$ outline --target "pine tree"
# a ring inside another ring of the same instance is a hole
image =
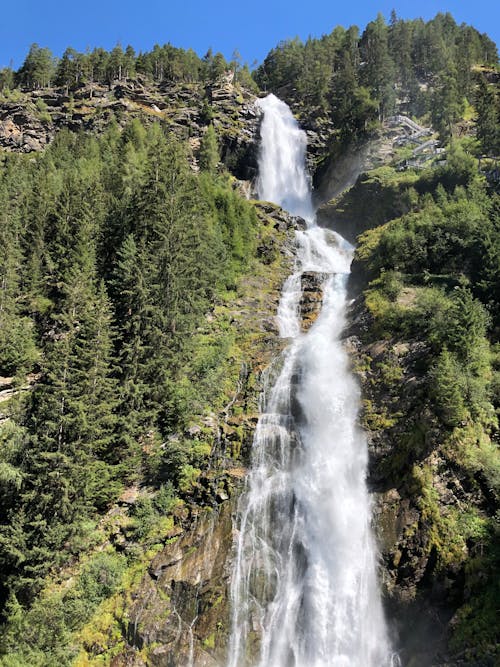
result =
[[[207,171],[211,173],[214,173],[219,162],[219,154],[216,135],[213,125],[211,123],[207,128],[201,140],[199,155],[199,166],[202,171]]]
[[[431,372],[432,394],[436,411],[446,426],[458,426],[467,416],[463,398],[464,383],[457,362],[445,346],[440,354],[434,367]]]
[[[433,94],[431,112],[432,122],[435,129],[439,132],[440,140],[444,143],[453,138],[453,128],[455,124],[462,116],[464,109],[464,101],[459,93],[457,85],[456,71],[451,64],[442,73],[436,86]]]
[[[22,66],[16,74],[16,82],[20,85],[27,88],[43,88],[49,86],[55,74],[55,62],[52,52],[47,48],[42,48],[34,42],[31,46],[28,54]]]
[[[131,78],[135,76],[136,70],[136,56],[134,48],[130,45],[128,45],[125,50],[123,61],[123,74],[125,78]]]
[[[21,278],[24,261],[22,247],[22,202],[25,196],[24,189],[27,185],[19,175],[16,169],[8,168],[0,182],[0,373],[8,375],[23,375],[30,369],[37,357],[34,339],[34,328],[32,320],[23,315],[21,296],[22,292]]]
[[[56,85],[66,87],[66,94],[68,94],[70,88],[74,86],[78,81],[81,74],[79,66],[78,55],[75,49],[68,47],[63,54],[63,55],[57,66],[55,74],[55,81]]]
[[[475,104],[477,112],[477,118],[476,122],[477,130],[477,136],[481,144],[482,151],[487,155],[497,155],[500,151],[500,96],[496,91],[494,86],[490,86],[481,74],[478,78],[477,88],[475,94]]]
[[[127,420],[129,432],[132,438],[140,434],[142,424],[149,424],[155,420],[156,412],[148,403],[148,386],[146,380],[146,366],[152,355],[158,353],[151,348],[149,292],[143,262],[144,256],[140,254],[133,235],[129,234],[125,239],[119,251],[116,265],[110,281],[115,309],[115,318],[118,330],[120,393],[121,412]]]
[[[121,81],[126,61],[124,52],[120,44],[117,44],[113,49],[109,55],[109,58],[107,64],[107,79],[110,84],[115,78]]]
[[[54,562],[54,554],[61,561],[71,553],[73,538],[80,536],[82,523],[94,509],[106,506],[119,493],[121,468],[126,462],[117,431],[116,400],[116,381],[112,378],[109,304],[102,285],[96,288],[92,268],[84,262],[72,269],[68,281],[63,285],[64,302],[62,310],[57,317],[52,341],[46,345],[41,377],[33,393],[27,417],[27,426],[32,435],[21,459],[22,484],[17,503],[12,509],[9,524],[1,538],[8,547],[6,567],[16,575],[15,590],[28,594],[39,586],[42,578]],[[19,552],[23,554],[21,561],[14,556]]]
[[[363,80],[366,86],[371,89],[373,96],[380,102],[380,117],[384,119],[393,109],[395,100],[394,81],[394,64],[390,54],[388,41],[389,31],[382,14],[379,14],[376,20],[368,24],[361,39],[361,46],[366,64],[363,71]]]
[[[132,236],[124,242],[113,284],[113,290],[119,289],[118,275],[128,287],[122,291],[123,302],[118,306],[121,316],[126,312],[134,319],[127,322],[123,337],[122,355],[128,357],[129,385],[138,391],[142,401],[142,391],[147,387],[147,403],[151,411],[163,414],[161,422],[175,420],[175,408],[168,408],[174,388],[172,379],[182,366],[183,355],[198,320],[208,305],[208,299],[216,283],[214,249],[216,244],[214,234],[210,227],[196,177],[189,170],[186,157],[177,145],[167,142],[159,132],[155,131],[151,134],[144,184],[133,197],[127,217]]]
[[[13,89],[15,84],[14,79],[14,72],[11,67],[6,67],[1,69],[0,70],[0,91],[11,90]]]

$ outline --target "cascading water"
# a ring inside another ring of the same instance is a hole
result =
[[[307,230],[297,232],[296,270],[284,285],[278,315],[281,336],[290,339],[290,344],[268,374],[261,401],[261,414],[254,438],[251,469],[238,511],[239,528],[232,584],[233,615],[228,667],[251,665],[267,667],[389,667],[394,661],[388,640],[376,578],[376,552],[370,528],[370,503],[365,482],[368,446],[356,423],[360,395],[339,337],[344,325],[347,280],[353,249],[340,236],[316,226],[305,164],[306,134],[299,129],[288,107],[272,94],[260,102],[264,115],[261,132],[259,196],[307,219]],[[307,334],[302,332],[299,313],[301,273],[314,271],[324,276],[322,312]]]

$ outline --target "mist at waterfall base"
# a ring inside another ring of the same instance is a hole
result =
[[[232,629],[227,667],[387,667],[398,664],[388,639],[376,577],[376,551],[370,527],[370,502],[366,487],[367,444],[357,425],[359,390],[351,374],[340,337],[345,322],[346,286],[353,249],[342,237],[315,224],[309,181],[305,168],[306,135],[298,126],[286,104],[271,95],[259,102],[263,112],[258,190],[260,199],[272,201],[307,221],[307,230],[296,232],[296,267],[284,285],[277,315],[281,337],[289,339],[289,345],[267,372],[261,399],[261,412],[253,442],[251,467],[238,510],[238,529],[232,585]],[[302,332],[300,318],[301,276],[306,270],[321,274],[323,282],[323,303],[320,315],[307,333]]]

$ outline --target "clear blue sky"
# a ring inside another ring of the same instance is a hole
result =
[[[5,0],[0,13],[0,67],[9,65],[11,60],[15,69],[21,65],[31,43],[47,46],[59,57],[68,45],[80,51],[98,46],[110,49],[118,42],[125,46],[130,43],[137,50],[148,50],[156,43],[168,43],[185,48],[192,47],[202,56],[210,46],[229,58],[237,48],[246,62],[261,61],[270,49],[281,40],[298,35],[303,39],[328,33],[337,25],[358,25],[361,29],[381,11],[388,19],[393,7],[401,18],[431,18],[439,11],[450,11],[458,23],[465,22],[488,34],[498,45],[500,41],[500,0],[388,0],[101,0],[20,0],[13,2]]]

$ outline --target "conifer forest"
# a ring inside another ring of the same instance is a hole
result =
[[[500,388],[500,70],[497,47],[488,36],[442,12],[429,21],[400,19],[394,11],[388,21],[380,14],[364,28],[338,26],[324,36],[280,41],[255,68],[211,50],[203,56],[165,43],[139,53],[131,45],[80,52],[69,46],[59,58],[47,47],[33,44],[19,69],[0,69],[0,664],[4,667],[106,666],[115,667],[327,667],[381,667],[381,662],[337,661],[329,654],[312,663],[290,647],[285,658],[265,658],[267,627],[258,616],[279,586],[251,570],[248,609],[259,599],[258,611],[249,611],[245,650],[237,651],[240,598],[234,594],[239,557],[259,561],[263,539],[256,533],[252,555],[238,546],[259,438],[272,384],[286,366],[289,338],[276,323],[283,312],[287,281],[300,264],[295,307],[299,340],[313,336],[328,302],[325,274],[297,255],[312,223],[335,246],[341,234],[353,247],[344,320],[339,337],[360,396],[356,424],[367,444],[366,478],[379,591],[392,657],[383,667],[493,667],[500,662],[500,468],[498,427]],[[314,222],[281,201],[263,201],[266,109],[262,101],[272,94],[288,106],[302,138],[314,212]],[[291,419],[297,426],[288,446],[299,449],[305,421],[300,369],[291,375]],[[284,520],[277,503],[268,505],[275,533]],[[311,562],[313,546],[301,544],[295,564]]]

